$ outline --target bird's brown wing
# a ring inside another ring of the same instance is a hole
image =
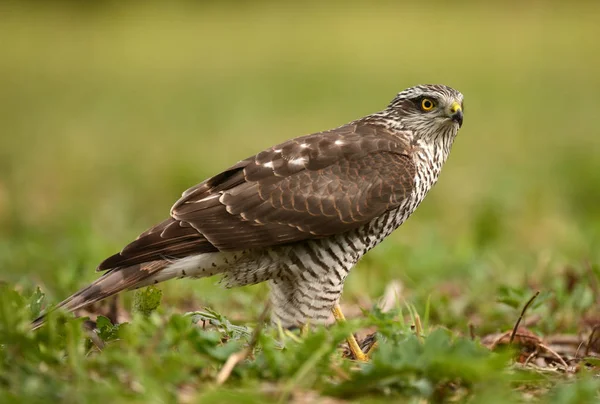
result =
[[[407,145],[383,127],[365,123],[353,123],[333,130],[306,136],[288,141],[240,162],[229,169],[186,191],[172,209],[170,218],[144,233],[121,252],[107,259],[98,268],[102,270],[172,257],[176,258],[204,252],[227,251],[265,247],[338,234],[354,229],[398,206],[410,193],[414,186],[415,166],[407,151]]]

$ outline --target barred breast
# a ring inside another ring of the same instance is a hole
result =
[[[331,237],[318,240],[312,240],[284,248],[270,250],[270,257],[277,257],[278,264],[270,276],[271,298],[273,312],[272,319],[285,327],[296,327],[309,321],[313,323],[324,323],[330,319],[332,307],[337,304],[342,294],[344,282],[350,271],[363,256],[401,225],[413,213],[429,191],[437,181],[441,168],[448,156],[449,146],[440,144],[431,146],[419,145],[415,150],[414,159],[418,168],[415,178],[416,186],[410,196],[396,209],[387,212],[359,229]]]

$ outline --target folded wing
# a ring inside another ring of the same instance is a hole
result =
[[[349,231],[361,226],[401,204],[414,188],[415,167],[406,145],[384,127],[358,122],[329,131],[293,139],[240,162],[227,170],[186,191],[173,207],[170,218],[143,233],[120,253],[106,259],[98,268],[102,270],[161,259],[178,258],[205,252],[228,251],[274,246],[308,239],[325,237]]]

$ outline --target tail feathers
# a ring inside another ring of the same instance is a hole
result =
[[[60,308],[69,312],[72,312],[99,301],[114,295],[124,290],[134,289],[149,284],[153,276],[168,265],[168,261],[153,261],[153,262],[142,264],[137,264],[132,266],[112,269],[107,272],[91,284],[72,295],[57,305],[54,310]],[[44,325],[46,313],[36,319],[32,323],[32,329],[36,329]]]

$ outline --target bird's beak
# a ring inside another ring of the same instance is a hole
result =
[[[459,103],[455,101],[454,101],[450,107],[449,114],[450,117],[453,121],[458,123],[460,128],[462,126],[463,122],[463,112],[461,107]]]

